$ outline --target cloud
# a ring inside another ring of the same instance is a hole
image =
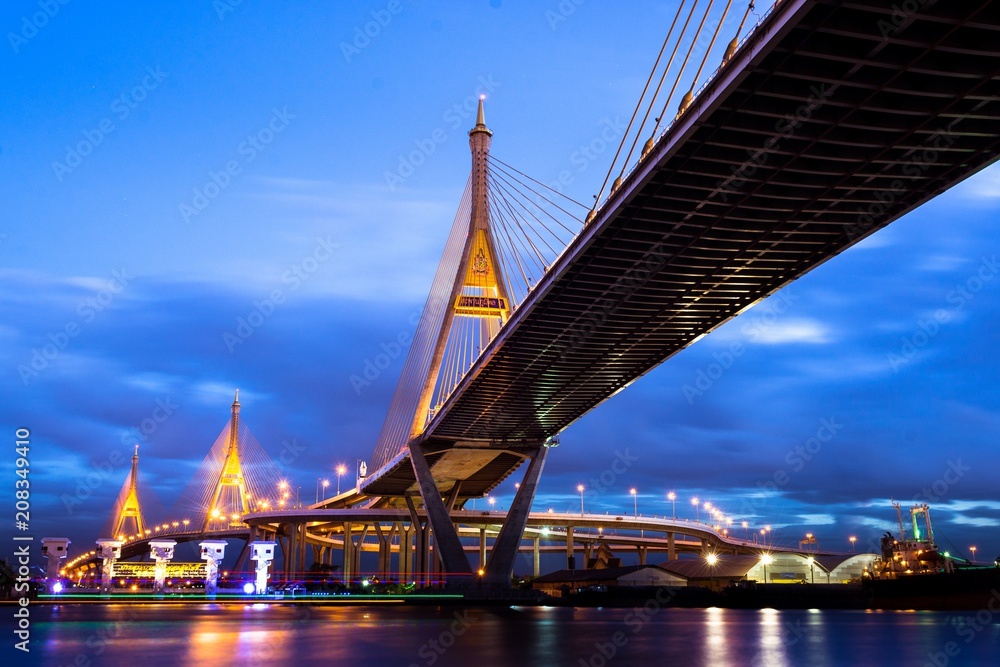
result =
[[[760,329],[755,341],[762,344],[775,345],[791,343],[824,344],[832,342],[831,330],[825,324],[819,321],[806,318],[791,318],[777,321],[771,325]]]
[[[980,172],[972,177],[960,186],[961,191],[970,197],[987,200],[995,200],[1000,198],[1000,165],[995,164]]]

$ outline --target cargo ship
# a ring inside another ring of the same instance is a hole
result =
[[[871,571],[866,571],[863,581],[870,608],[889,609],[960,610],[980,610],[1000,611],[1000,559],[991,566],[976,566],[941,551],[935,542],[929,505],[919,504],[910,507],[909,536],[900,503],[892,502],[897,514],[899,529],[898,537],[889,532],[881,539],[881,554],[875,559]]]

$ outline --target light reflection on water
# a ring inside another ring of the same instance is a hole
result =
[[[782,667],[881,664],[924,665],[950,641],[958,643],[959,654],[948,657],[947,665],[1000,665],[1000,615],[966,643],[956,632],[955,615],[928,612],[798,611],[707,609],[662,609],[655,605],[631,608],[449,607],[331,607],[285,604],[209,604],[181,605],[41,605],[32,609],[32,652],[28,664],[151,667],[182,665],[276,665],[343,664],[487,667],[511,665],[563,665],[575,667],[622,665],[761,665]]]

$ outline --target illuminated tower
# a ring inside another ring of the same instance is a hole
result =
[[[485,124],[482,96],[479,101],[476,125],[468,132],[472,159],[471,192],[472,206],[470,224],[448,303],[433,351],[429,372],[422,388],[411,428],[410,437],[418,437],[423,430],[430,416],[432,403],[444,401],[460,378],[462,372],[447,374],[441,379],[442,363],[449,352],[454,356],[454,348],[465,346],[471,349],[482,349],[496,334],[509,317],[511,308],[508,292],[497,258],[496,246],[490,223],[488,173],[488,158],[492,134]],[[456,318],[472,318],[471,326],[455,327]]]
[[[202,528],[203,532],[209,530],[211,521],[224,522],[228,525],[241,525],[240,517],[248,511],[249,495],[247,484],[242,471],[239,452],[239,420],[240,404],[238,398],[238,390],[236,390],[234,402],[231,407],[231,419],[228,442],[225,458],[218,478],[215,483],[210,502],[206,508],[205,520]]]
[[[142,535],[144,531],[144,523],[140,504],[137,493],[138,449],[137,443],[133,455],[130,475],[122,495],[116,504],[118,511],[111,537],[116,538],[123,535],[126,519],[132,518],[134,522],[135,535]]]

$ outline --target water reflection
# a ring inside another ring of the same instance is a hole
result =
[[[730,665],[730,657],[725,610],[713,607],[705,610],[706,616],[705,625],[706,629],[705,636],[705,646],[704,653],[710,664],[719,665]]]
[[[137,667],[228,664],[276,665],[347,664],[495,667],[533,665],[577,666],[678,664],[687,666],[766,665],[923,664],[949,641],[961,639],[949,614],[883,612],[678,609],[638,606],[630,608],[446,607],[317,607],[289,604],[221,605],[63,605],[34,607],[32,619],[33,663],[45,665],[133,665]],[[1000,664],[1000,625],[991,623],[966,644],[948,666]]]

